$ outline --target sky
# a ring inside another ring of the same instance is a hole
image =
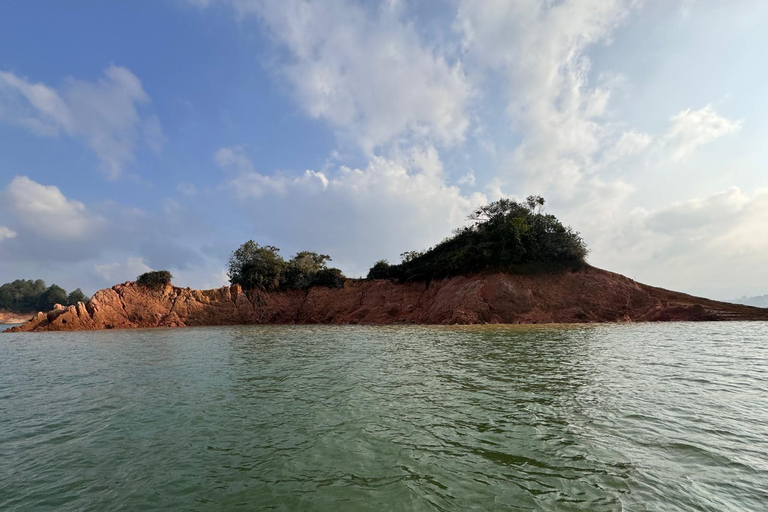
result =
[[[504,197],[544,196],[547,210],[581,233],[591,249],[589,263],[653,285],[718,299],[768,293],[768,58],[768,3],[749,0],[322,0],[167,0],[128,2],[30,0],[0,5],[0,282],[36,278],[92,293],[152,269],[170,269],[177,285],[208,289],[225,285],[228,255],[246,240],[279,247],[286,258],[303,249],[326,253],[350,277],[364,276],[378,258],[396,262],[404,251],[428,248],[451,234],[476,206]]]

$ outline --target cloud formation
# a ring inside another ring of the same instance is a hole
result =
[[[1,242],[6,239],[15,238],[17,235],[17,233],[9,228],[8,228],[4,226],[0,226],[0,242]]]
[[[297,177],[246,172],[228,180],[228,189],[240,199],[244,208],[255,214],[254,230],[287,250],[311,249],[328,253],[336,258],[335,263],[352,275],[363,275],[378,258],[387,257],[396,261],[399,253],[407,250],[422,249],[439,241],[465,222],[472,208],[487,201],[487,196],[480,194],[463,194],[459,187],[446,185],[442,162],[435,147],[428,146],[395,155],[393,158],[373,157],[365,168],[352,168],[341,165],[324,172],[308,170]]]
[[[713,140],[738,130],[743,122],[726,119],[715,112],[711,104],[699,110],[686,109],[670,119],[671,125],[665,137],[667,143],[672,149],[672,161],[681,161],[688,157],[699,147]]]
[[[25,229],[48,239],[63,241],[74,241],[83,240],[95,235],[104,227],[105,219],[97,215],[90,214],[82,202],[67,199],[56,186],[45,186],[35,182],[25,176],[17,176],[11,181],[5,192],[8,207]]]
[[[0,120],[19,125],[41,136],[55,136],[63,134],[81,139],[92,149],[101,162],[101,168],[108,177],[117,179],[122,173],[125,165],[133,160],[136,148],[142,144],[158,153],[166,140],[157,116],[143,112],[142,106],[147,104],[150,100],[139,79],[127,68],[111,65],[104,72],[104,76],[94,82],[70,78],[58,89],[39,83],[34,83],[9,71],[0,71]]]
[[[99,283],[95,286],[111,285],[104,275],[120,276],[123,280],[136,278],[135,269],[146,267],[186,270],[190,278],[194,279],[193,268],[204,267],[209,261],[198,248],[202,240],[211,240],[215,232],[206,222],[180,204],[168,199],[159,212],[154,213],[112,202],[104,202],[87,205],[64,195],[58,187],[38,183],[26,176],[17,176],[0,193],[0,212],[9,222],[9,227],[0,226],[0,260],[8,267],[23,269],[25,275],[40,275],[53,266],[76,266],[78,273],[88,269],[87,275],[81,276],[77,286],[93,286],[94,279]],[[199,235],[200,239],[190,239],[192,233]]]
[[[310,117],[326,120],[343,141],[350,141],[369,153],[402,137],[449,145],[463,140],[470,122],[468,108],[472,92],[461,65],[456,62],[450,63],[446,56],[422,42],[413,24],[404,21],[401,2],[383,2],[370,9],[348,0],[310,1],[298,0],[266,1],[231,0],[231,4],[242,17],[256,15],[269,31],[277,46],[288,54],[275,65],[279,77],[287,82],[299,104]],[[196,1],[197,5],[209,5]]]

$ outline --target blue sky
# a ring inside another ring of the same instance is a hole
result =
[[[434,244],[460,225],[473,206],[504,196],[544,195],[550,211],[581,231],[591,247],[590,262],[647,283],[718,298],[767,293],[768,214],[768,103],[765,98],[768,6],[762,2],[702,0],[444,0],[432,2],[326,0],[159,0],[155,2],[39,1],[5,3],[0,12],[0,281],[37,277],[88,292],[128,279],[149,268],[170,268],[180,286],[211,287],[224,285],[226,255],[247,239],[281,247],[286,257],[303,248],[329,253],[348,275],[361,276],[375,260]]]

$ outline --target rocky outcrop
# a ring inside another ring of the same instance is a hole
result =
[[[407,323],[430,324],[535,323],[626,322],[643,321],[768,320],[768,309],[712,301],[641,284],[620,275],[591,267],[575,271],[521,275],[499,273],[454,277],[438,281],[400,284],[382,280],[349,280],[340,289],[317,287],[306,290],[267,293],[258,291],[246,295],[238,285],[203,291],[168,286],[150,289],[128,282],[97,292],[87,304],[57,308],[47,313],[39,313],[24,325],[12,328],[11,332],[30,331],[81,330],[255,324],[323,323],[328,324],[386,324]]]

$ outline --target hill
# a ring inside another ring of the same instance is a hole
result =
[[[562,323],[675,321],[768,320],[768,310],[714,301],[644,285],[618,274],[588,266],[576,270],[526,274],[484,273],[433,280],[429,285],[424,282],[397,283],[390,280],[346,280],[341,288],[321,287],[270,292],[255,290],[247,293],[238,285],[203,291],[175,287],[169,284],[158,288],[149,288],[130,282],[97,292],[89,302],[41,313],[22,326],[12,328],[11,332],[255,324],[323,323],[328,324],[404,324]]]

